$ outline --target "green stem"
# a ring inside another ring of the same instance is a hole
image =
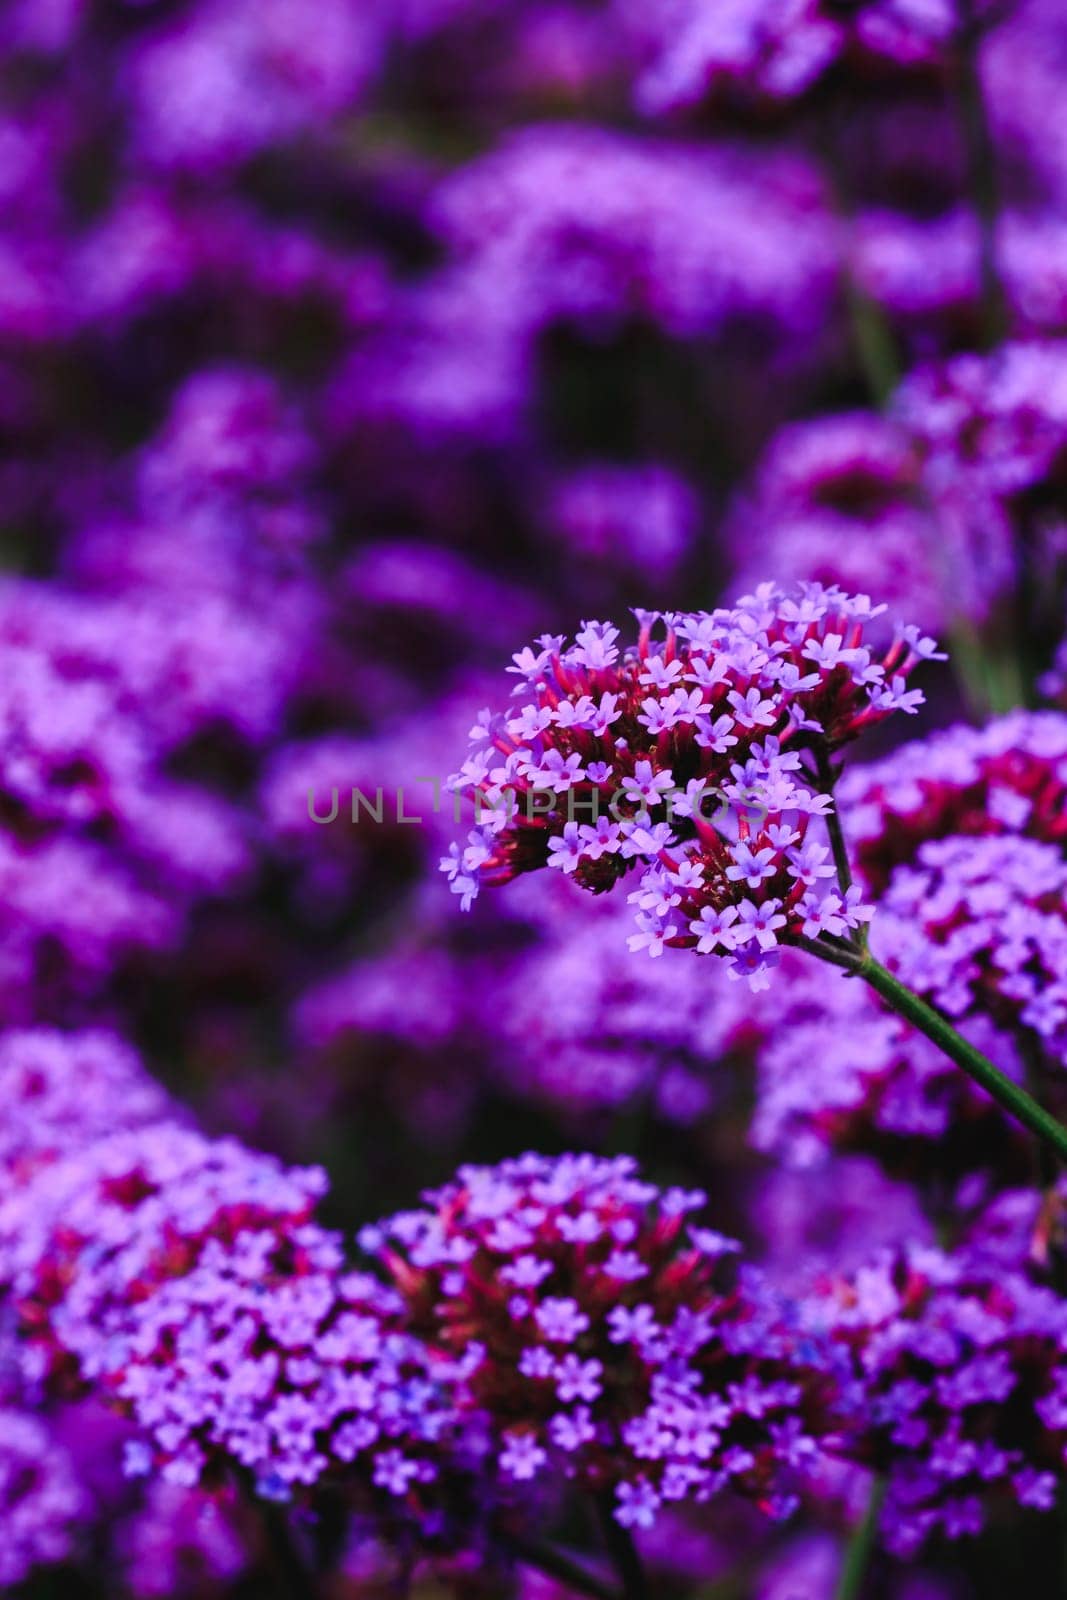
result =
[[[856,203],[841,154],[843,143],[849,136],[848,122],[838,111],[830,111],[816,132],[816,142],[831,204],[846,236],[841,282],[854,353],[874,405],[884,411],[899,381],[899,358],[893,331],[883,307],[867,293],[853,269],[852,256]]]
[[[851,865],[839,815],[835,804],[825,818],[835,866],[838,885],[843,897],[852,885]],[[820,743],[815,750],[817,780],[821,792],[832,799],[840,770],[833,767],[826,747]]]
[[[869,295],[857,278],[850,259],[855,208],[838,150],[839,125],[834,121],[823,130],[819,141],[825,178],[833,207],[847,235],[846,256],[842,266],[842,287],[854,352],[872,400],[877,409],[884,410],[899,381],[899,362],[894,336],[883,307]]]
[[[1067,1165],[1067,1129],[1024,1088],[1008,1077],[954,1028],[949,1020],[872,956],[864,929],[850,939],[836,938],[824,932],[814,939],[795,932],[788,941],[812,955],[866,981],[892,1010],[916,1027],[960,1067],[1013,1118],[1038,1137],[1043,1151]],[[835,805],[826,819],[839,885],[844,896],[852,882],[848,850],[840,818]],[[839,774],[832,766],[828,750],[821,746],[814,751],[818,781],[823,792],[831,797]]]
[[[1025,704],[1027,699],[1026,684],[1015,653],[1001,641],[983,637],[973,623],[961,615],[950,618],[948,629],[951,665],[970,713],[977,717],[1000,715]],[[950,580],[946,578],[946,593],[950,587]]]
[[[817,779],[821,792],[831,798],[832,806],[825,819],[835,867],[838,886],[843,900],[847,901],[848,893],[853,883],[849,854],[838,809],[833,797],[840,770],[833,767],[828,749],[820,744],[815,751]],[[846,941],[836,941],[846,950],[857,948],[865,953],[868,942],[868,930],[866,924],[861,924],[855,933],[853,944]]]
[[[1038,1148],[1036,1182],[1043,1196],[1031,1249],[1045,1268],[1050,1282],[1061,1297],[1067,1295],[1067,1264],[1062,1247],[1057,1219],[1058,1209],[1058,1170],[1055,1158],[1043,1143]],[[1045,1059],[1042,1043],[1036,1035],[1027,1030],[1022,1034],[1021,1047],[1027,1087],[1039,1103],[1045,1075]],[[1062,1520],[1067,1514],[1067,1495],[1062,1488],[1058,1501],[1058,1514]],[[1061,1553],[1067,1563],[1067,1544]]]
[[[821,935],[816,939],[806,937],[800,934],[790,934],[789,943],[824,961],[836,966],[852,975],[856,974],[861,953],[856,947],[848,945],[825,934]]]
[[[601,1497],[596,1501],[605,1544],[621,1583],[623,1600],[652,1600],[640,1557],[629,1531],[616,1520],[610,1497]]]
[[[906,986],[867,952],[857,951],[853,971],[871,985],[889,1007],[922,1032],[959,1066],[1011,1116],[1046,1144],[1062,1162],[1067,1163],[1067,1128],[1042,1108],[1027,1091],[1004,1074],[956,1030],[941,1013]]]
[[[954,1028],[948,1019],[873,957],[863,934],[846,940],[823,933],[813,939],[795,932],[789,941],[816,957],[864,979],[892,1010],[916,1027],[960,1067],[1012,1117],[1032,1132],[1058,1160],[1067,1164],[1067,1129],[1025,1089],[1008,1077]],[[839,884],[843,895],[852,882],[848,851],[840,818],[835,806],[827,819]],[[832,766],[828,750],[820,746],[814,751],[819,784],[831,798],[839,773]]]
[[[1024,1081],[1028,1090],[1040,1104],[1042,1099],[1043,1062],[1041,1044],[1038,1037],[1027,1030],[1020,1037],[1020,1053],[1024,1067]],[[1043,1144],[1039,1149],[1037,1157],[1035,1181],[1042,1190],[1047,1191],[1056,1185],[1058,1178],[1058,1167]]]
[[[899,380],[897,352],[890,326],[881,306],[869,295],[857,279],[851,265],[846,265],[844,272],[844,291],[854,347],[867,387],[877,408],[885,410]]]
[[[844,1561],[833,1600],[862,1600],[867,1569],[876,1544],[878,1529],[885,1497],[886,1487],[885,1480],[877,1476],[873,1481],[867,1506],[863,1515],[853,1531],[846,1550]]]

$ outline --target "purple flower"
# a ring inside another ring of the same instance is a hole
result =
[[[635,89],[639,107],[649,114],[666,113],[705,101],[777,106],[807,94],[840,59],[873,61],[882,72],[889,68],[902,75],[929,68],[946,54],[952,43],[952,13],[948,6],[925,7],[921,11],[886,0],[868,0],[841,16],[810,0],[736,0],[725,17],[705,0],[678,0],[665,15],[648,16],[633,0],[624,10],[647,63]]]
[[[612,803],[614,828],[563,822],[560,808],[535,816],[530,805],[475,832],[466,851],[455,850],[441,865],[466,906],[480,882],[500,883],[545,864],[559,865],[582,887],[600,892],[640,863],[640,887],[629,896],[639,909],[629,948],[660,956],[667,944],[729,954],[731,973],[763,988],[778,945],[804,928],[848,929],[868,915],[857,895],[844,901],[821,888],[822,864],[806,834],[811,819],[825,816],[832,802],[790,741],[815,737],[830,751],[894,710],[913,711],[917,692],[903,690],[906,674],[934,648],[915,628],[898,633],[877,663],[861,638],[883,608],[812,583],[790,594],[766,584],[728,611],[664,617],[665,642],[651,641],[660,618],[641,612],[637,648],[620,655],[615,628],[587,623],[571,648],[556,640],[552,652],[530,653],[525,693],[531,696],[520,716],[491,722],[507,782],[533,788],[549,764],[568,774],[568,802],[599,809],[600,788],[588,780],[588,764],[611,767],[618,784]],[[480,751],[486,729],[481,725],[467,765],[452,781],[457,792],[496,799],[502,788]],[[650,824],[648,812],[675,792],[678,769],[685,770],[684,802],[671,808],[672,821]],[[591,726],[583,708],[611,698],[613,724]],[[702,812],[706,792],[718,794],[721,831]],[[612,730],[616,714],[627,717],[631,736],[621,741]],[[757,942],[766,959],[735,949],[744,937]],[[709,736],[724,718],[736,732],[727,739]],[[727,911],[742,919],[728,934]],[[552,724],[543,726],[540,711],[552,709]]]
[[[973,1251],[950,1257],[930,1248],[884,1252],[850,1281],[831,1281],[812,1303],[813,1316],[828,1326],[851,1363],[855,1386],[843,1385],[846,1448],[867,1459],[874,1450],[890,1472],[885,1527],[888,1545],[904,1554],[915,1550],[937,1526],[950,1538],[976,1535],[984,1528],[988,1498],[997,1491],[1034,1505],[1049,1505],[1040,1467],[1063,1452],[1064,1423],[1055,1401],[1063,1383],[1067,1310],[1053,1290],[1034,1283],[1023,1273]],[[1026,1422],[1020,1429],[1008,1420],[1016,1414]]]
[[[428,1197],[428,1209],[383,1223],[377,1248],[432,1344],[451,1360],[472,1353],[467,1376],[471,1401],[485,1412],[505,1473],[521,1482],[557,1473],[581,1486],[611,1487],[636,1526],[648,1526],[661,1499],[704,1498],[726,1484],[763,1500],[784,1462],[806,1458],[818,1423],[816,1342],[792,1329],[788,1314],[756,1276],[728,1269],[732,1243],[685,1220],[705,1203],[701,1194],[659,1189],[639,1178],[632,1160],[579,1155],[548,1158],[530,1154],[492,1168],[464,1167],[451,1185]],[[509,1276],[531,1251],[551,1267],[511,1315]],[[521,1243],[500,1234],[501,1218],[522,1219],[528,1232]],[[444,1257],[462,1260],[456,1271]]]
[[[648,1528],[653,1526],[660,1503],[660,1497],[646,1479],[640,1479],[635,1483],[622,1482],[618,1485],[615,1518],[624,1528]]]
[[[236,1464],[250,1470],[265,1492],[282,1495],[294,1485],[310,1486],[339,1462],[365,1484],[396,1496],[435,1476],[439,1457],[458,1436],[465,1392],[462,1363],[435,1360],[404,1324],[400,1299],[368,1274],[347,1274],[340,1240],[313,1221],[313,1207],[326,1186],[321,1170],[292,1170],[229,1141],[213,1141],[166,1122],[99,1140],[45,1166],[0,1204],[0,1272],[25,1328],[37,1371],[56,1365],[100,1386],[141,1426],[153,1465],[168,1483],[193,1487],[205,1473]]]
[[[527,1481],[535,1477],[539,1469],[547,1459],[546,1452],[538,1445],[535,1437],[527,1433],[512,1432],[504,1436],[505,1446],[500,1456],[500,1466],[508,1476],[518,1481]]]
[[[549,1297],[536,1308],[535,1317],[540,1331],[550,1343],[571,1343],[589,1326],[589,1319],[579,1308],[575,1300]]]
[[[577,1406],[573,1412],[558,1413],[549,1420],[548,1430],[552,1445],[565,1453],[576,1453],[596,1439],[596,1429],[591,1418],[588,1406]]]
[[[695,534],[699,515],[698,499],[691,487],[669,469],[657,465],[623,466],[596,465],[580,469],[554,484],[546,515],[552,532],[571,556],[599,565],[607,558],[651,582],[678,568]]]
[[[699,918],[689,923],[690,931],[698,936],[696,947],[699,953],[710,953],[718,948],[733,950],[739,941],[739,935],[733,927],[739,917],[739,907],[731,904],[719,910],[706,906],[701,909]]]
[[[0,1510],[6,1534],[0,1546],[0,1584],[13,1588],[23,1583],[37,1567],[61,1563],[72,1556],[73,1536],[79,1522],[88,1518],[91,1509],[88,1498],[79,1486],[73,1464],[59,1442],[50,1436],[46,1423],[29,1412],[6,1405],[0,1409]]]
[[[556,1370],[556,1389],[559,1400],[566,1403],[576,1400],[591,1402],[596,1400],[602,1389],[600,1377],[603,1370],[601,1362],[595,1359],[583,1361],[573,1354],[568,1354],[558,1364]]]

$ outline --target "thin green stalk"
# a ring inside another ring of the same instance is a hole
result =
[[[895,342],[890,325],[881,306],[866,292],[849,264],[844,270],[844,290],[854,348],[868,389],[877,408],[885,410],[899,380],[899,366]]]
[[[857,974],[857,964],[861,954],[855,947],[824,934],[815,939],[806,937],[800,934],[791,934],[788,940],[791,944],[822,960],[838,967],[852,975]]]
[[[1027,703],[1027,693],[1024,677],[1014,653],[1001,642],[983,638],[972,622],[961,615],[950,618],[948,626],[950,661],[969,712],[975,716],[1001,715]]]
[[[826,818],[827,830],[835,866],[837,882],[843,900],[846,900],[853,883],[850,860],[839,813],[835,802]],[[835,787],[840,774],[840,768],[833,768],[828,749],[821,744],[815,751],[817,778],[821,792],[833,799]],[[866,952],[868,940],[867,924],[861,924],[854,935],[854,945]],[[846,949],[851,947],[847,941],[842,941]]]
[[[917,1027],[961,1067],[1014,1118],[1047,1144],[1063,1162],[1067,1162],[1067,1128],[1042,1108],[1028,1092],[1009,1078],[955,1030],[943,1015],[907,987],[868,953],[861,958],[857,971],[896,1012]]]
[[[814,940],[795,935],[792,943],[866,981],[891,1009],[921,1031],[1000,1105],[1008,1114],[1043,1141],[1061,1162],[1067,1163],[1067,1129],[1019,1085],[1011,1080],[961,1035],[941,1013],[905,985],[869,953],[855,946],[843,949],[839,941],[830,942],[823,936]]]
[[[1025,1031],[1020,1042],[1020,1053],[1024,1067],[1024,1081],[1029,1092],[1040,1104],[1043,1073],[1043,1054],[1040,1041],[1037,1036]],[[1041,1189],[1047,1192],[1056,1185],[1058,1178],[1056,1164],[1043,1144],[1038,1151],[1037,1159],[1036,1182]]]
[[[862,1517],[853,1531],[845,1552],[845,1557],[833,1600],[862,1600],[868,1566],[876,1545],[878,1530],[887,1487],[884,1479],[877,1477],[873,1481],[867,1506]]]
[[[1062,1246],[1057,1219],[1059,1210],[1058,1185],[1058,1168],[1054,1157],[1043,1143],[1038,1148],[1037,1167],[1035,1180],[1042,1193],[1042,1202],[1030,1248],[1032,1255],[1046,1267],[1051,1284],[1061,1296],[1067,1295],[1067,1263]],[[1021,1039],[1021,1052],[1025,1067],[1025,1081],[1034,1098],[1041,1103],[1045,1063],[1043,1047],[1037,1036],[1026,1030]],[[1058,1511],[1063,1527],[1067,1531],[1067,1492],[1061,1492],[1058,1501]],[[1067,1564],[1067,1543],[1060,1552]]]
[[[835,805],[826,819],[839,888],[844,896],[852,885],[851,866],[840,818]],[[821,792],[832,799],[840,771],[834,768],[825,745],[819,744],[815,751],[817,781]]]
[[[1013,1081],[961,1035],[943,1015],[872,956],[864,931],[848,940],[824,933],[813,939],[793,933],[790,943],[854,976],[862,977],[891,1009],[921,1031],[1002,1107],[1007,1113],[1034,1134],[1057,1159],[1067,1165],[1067,1129],[1024,1088]],[[839,886],[844,895],[852,883],[848,850],[840,817],[835,806],[827,819]],[[818,781],[824,793],[832,796],[839,772],[832,767],[827,749],[817,747],[815,754]]]
[[[850,258],[855,206],[839,152],[839,138],[844,136],[840,120],[833,117],[818,139],[824,174],[833,207],[848,236],[846,255],[842,268],[842,285],[854,352],[874,405],[880,410],[884,410],[899,381],[899,359],[893,331],[883,308],[866,291],[854,272]]]

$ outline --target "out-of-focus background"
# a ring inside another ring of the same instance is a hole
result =
[[[1067,545],[1067,15],[1057,0],[993,8],[920,0],[114,0],[3,0],[0,24],[0,1011],[6,1029],[104,1030],[122,1036],[203,1128],[330,1171],[326,1220],[347,1229],[405,1205],[464,1161],[573,1148],[637,1153],[658,1181],[698,1182],[714,1194],[719,1219],[785,1280],[799,1256],[845,1264],[883,1240],[928,1236],[914,1193],[874,1139],[838,1139],[782,1089],[781,1016],[822,1019],[819,1060],[863,1021],[803,988],[757,996],[681,951],[654,963],[627,952],[628,910],[542,874],[460,916],[436,867],[457,827],[432,794],[459,762],[476,712],[506,695],[505,665],[532,637],[639,607],[710,608],[768,579],[840,582],[950,642],[953,665],[928,674],[923,729],[1060,696]],[[78,1524],[58,1567],[10,1558],[7,1578],[34,1596],[264,1594],[259,1536],[235,1502],[124,1482],[116,1469],[122,1427],[91,1408],[32,1420],[77,1463],[40,1525]],[[709,1513],[663,1541],[662,1583],[699,1581],[701,1596],[819,1600],[832,1594],[849,1494],[833,1485],[800,1525],[767,1536],[746,1513]],[[908,1600],[1001,1593],[1019,1553],[963,1546],[919,1569],[878,1573],[877,1594]],[[336,1596],[392,1593],[364,1546],[333,1580]],[[530,1579],[523,1600],[567,1592]]]

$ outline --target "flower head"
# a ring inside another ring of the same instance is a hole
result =
[[[494,1168],[465,1167],[451,1185],[429,1196],[428,1209],[396,1215],[367,1236],[408,1302],[413,1324],[430,1345],[452,1356],[470,1352],[469,1390],[500,1439],[502,1473],[520,1483],[551,1473],[612,1494],[621,1524],[647,1526],[662,1503],[707,1496],[730,1485],[769,1504],[786,1463],[779,1432],[791,1416],[803,1434],[817,1423],[811,1356],[797,1357],[788,1319],[752,1274],[730,1270],[737,1244],[688,1220],[705,1202],[702,1193],[660,1189],[640,1179],[630,1158],[527,1155]]]
[[[173,1110],[167,1094],[151,1080],[133,1050],[116,1035],[100,1030],[65,1033],[47,1028],[14,1029],[0,1035],[0,1099],[5,1109],[0,1128],[0,1194],[13,1184],[24,1183],[39,1166],[64,1157],[106,1135],[159,1121]]]
[[[953,37],[953,14],[950,4],[912,6],[897,0],[863,0],[843,8],[818,0],[733,0],[727,8],[699,0],[683,0],[652,16],[632,0],[623,15],[632,15],[634,32],[644,47],[648,62],[636,88],[638,104],[647,114],[667,113],[709,100],[721,106],[755,108],[790,104],[814,88],[836,63],[847,60],[907,74],[928,69],[942,58]]]
[[[17,1588],[37,1566],[64,1562],[71,1554],[73,1528],[90,1514],[89,1497],[78,1484],[73,1463],[51,1435],[44,1422],[27,1411],[7,1405],[0,1407],[0,1517],[5,1535],[0,1543],[0,1584],[5,1590]]]
[[[992,1497],[1037,1509],[1051,1509],[1067,1443],[1067,1306],[1051,1289],[1033,1283],[1022,1273],[976,1255],[947,1256],[931,1248],[889,1250],[846,1280],[830,1280],[812,1303],[817,1317],[851,1359],[853,1378],[848,1448],[857,1458],[888,1472],[889,1493],[884,1524],[886,1542],[901,1555],[913,1552],[938,1528],[951,1538],[982,1532]]]
[[[189,1488],[237,1466],[251,1473],[261,1495],[283,1499],[332,1470],[404,1504],[437,1476],[438,1457],[456,1441],[452,1429],[465,1363],[436,1359],[405,1329],[401,1297],[365,1273],[347,1271],[339,1238],[316,1224],[311,1213],[326,1181],[317,1169],[288,1170],[270,1158],[163,1123],[130,1135],[116,1135],[45,1169],[0,1208],[0,1270],[28,1343],[27,1370],[96,1383],[141,1426],[147,1441],[134,1464],[139,1471],[158,1470],[166,1482]]]
[[[890,758],[854,768],[844,775],[837,792],[848,834],[864,878],[876,893],[882,893],[895,866],[914,862],[921,845],[953,835],[980,838],[1012,834],[1065,848],[1067,841],[1067,717],[1058,712],[1014,712],[991,720],[981,729],[958,724],[901,747]]]
[[[844,897],[818,881],[833,869],[819,867],[807,828],[833,804],[802,757],[813,746],[825,757],[895,710],[913,711],[923,696],[903,689],[906,674],[934,648],[913,630],[903,630],[878,661],[863,641],[865,626],[881,611],[866,598],[807,583],[789,594],[767,585],[729,610],[663,618],[665,638],[652,640],[659,617],[640,614],[638,643],[621,651],[616,628],[587,623],[571,648],[554,639],[523,663],[520,714],[491,721],[492,760],[486,761],[484,727],[452,786],[477,800],[483,820],[442,864],[466,907],[482,883],[499,883],[547,864],[562,869],[584,889],[606,891],[635,866],[642,872],[634,893],[639,932],[629,942],[658,956],[666,945],[726,951],[732,967],[760,984],[781,937],[808,930],[818,910],[822,926],[837,932],[856,926],[870,914],[855,896]],[[710,943],[703,913],[735,916],[729,937]],[[611,817],[610,844],[600,825],[605,813]]]

